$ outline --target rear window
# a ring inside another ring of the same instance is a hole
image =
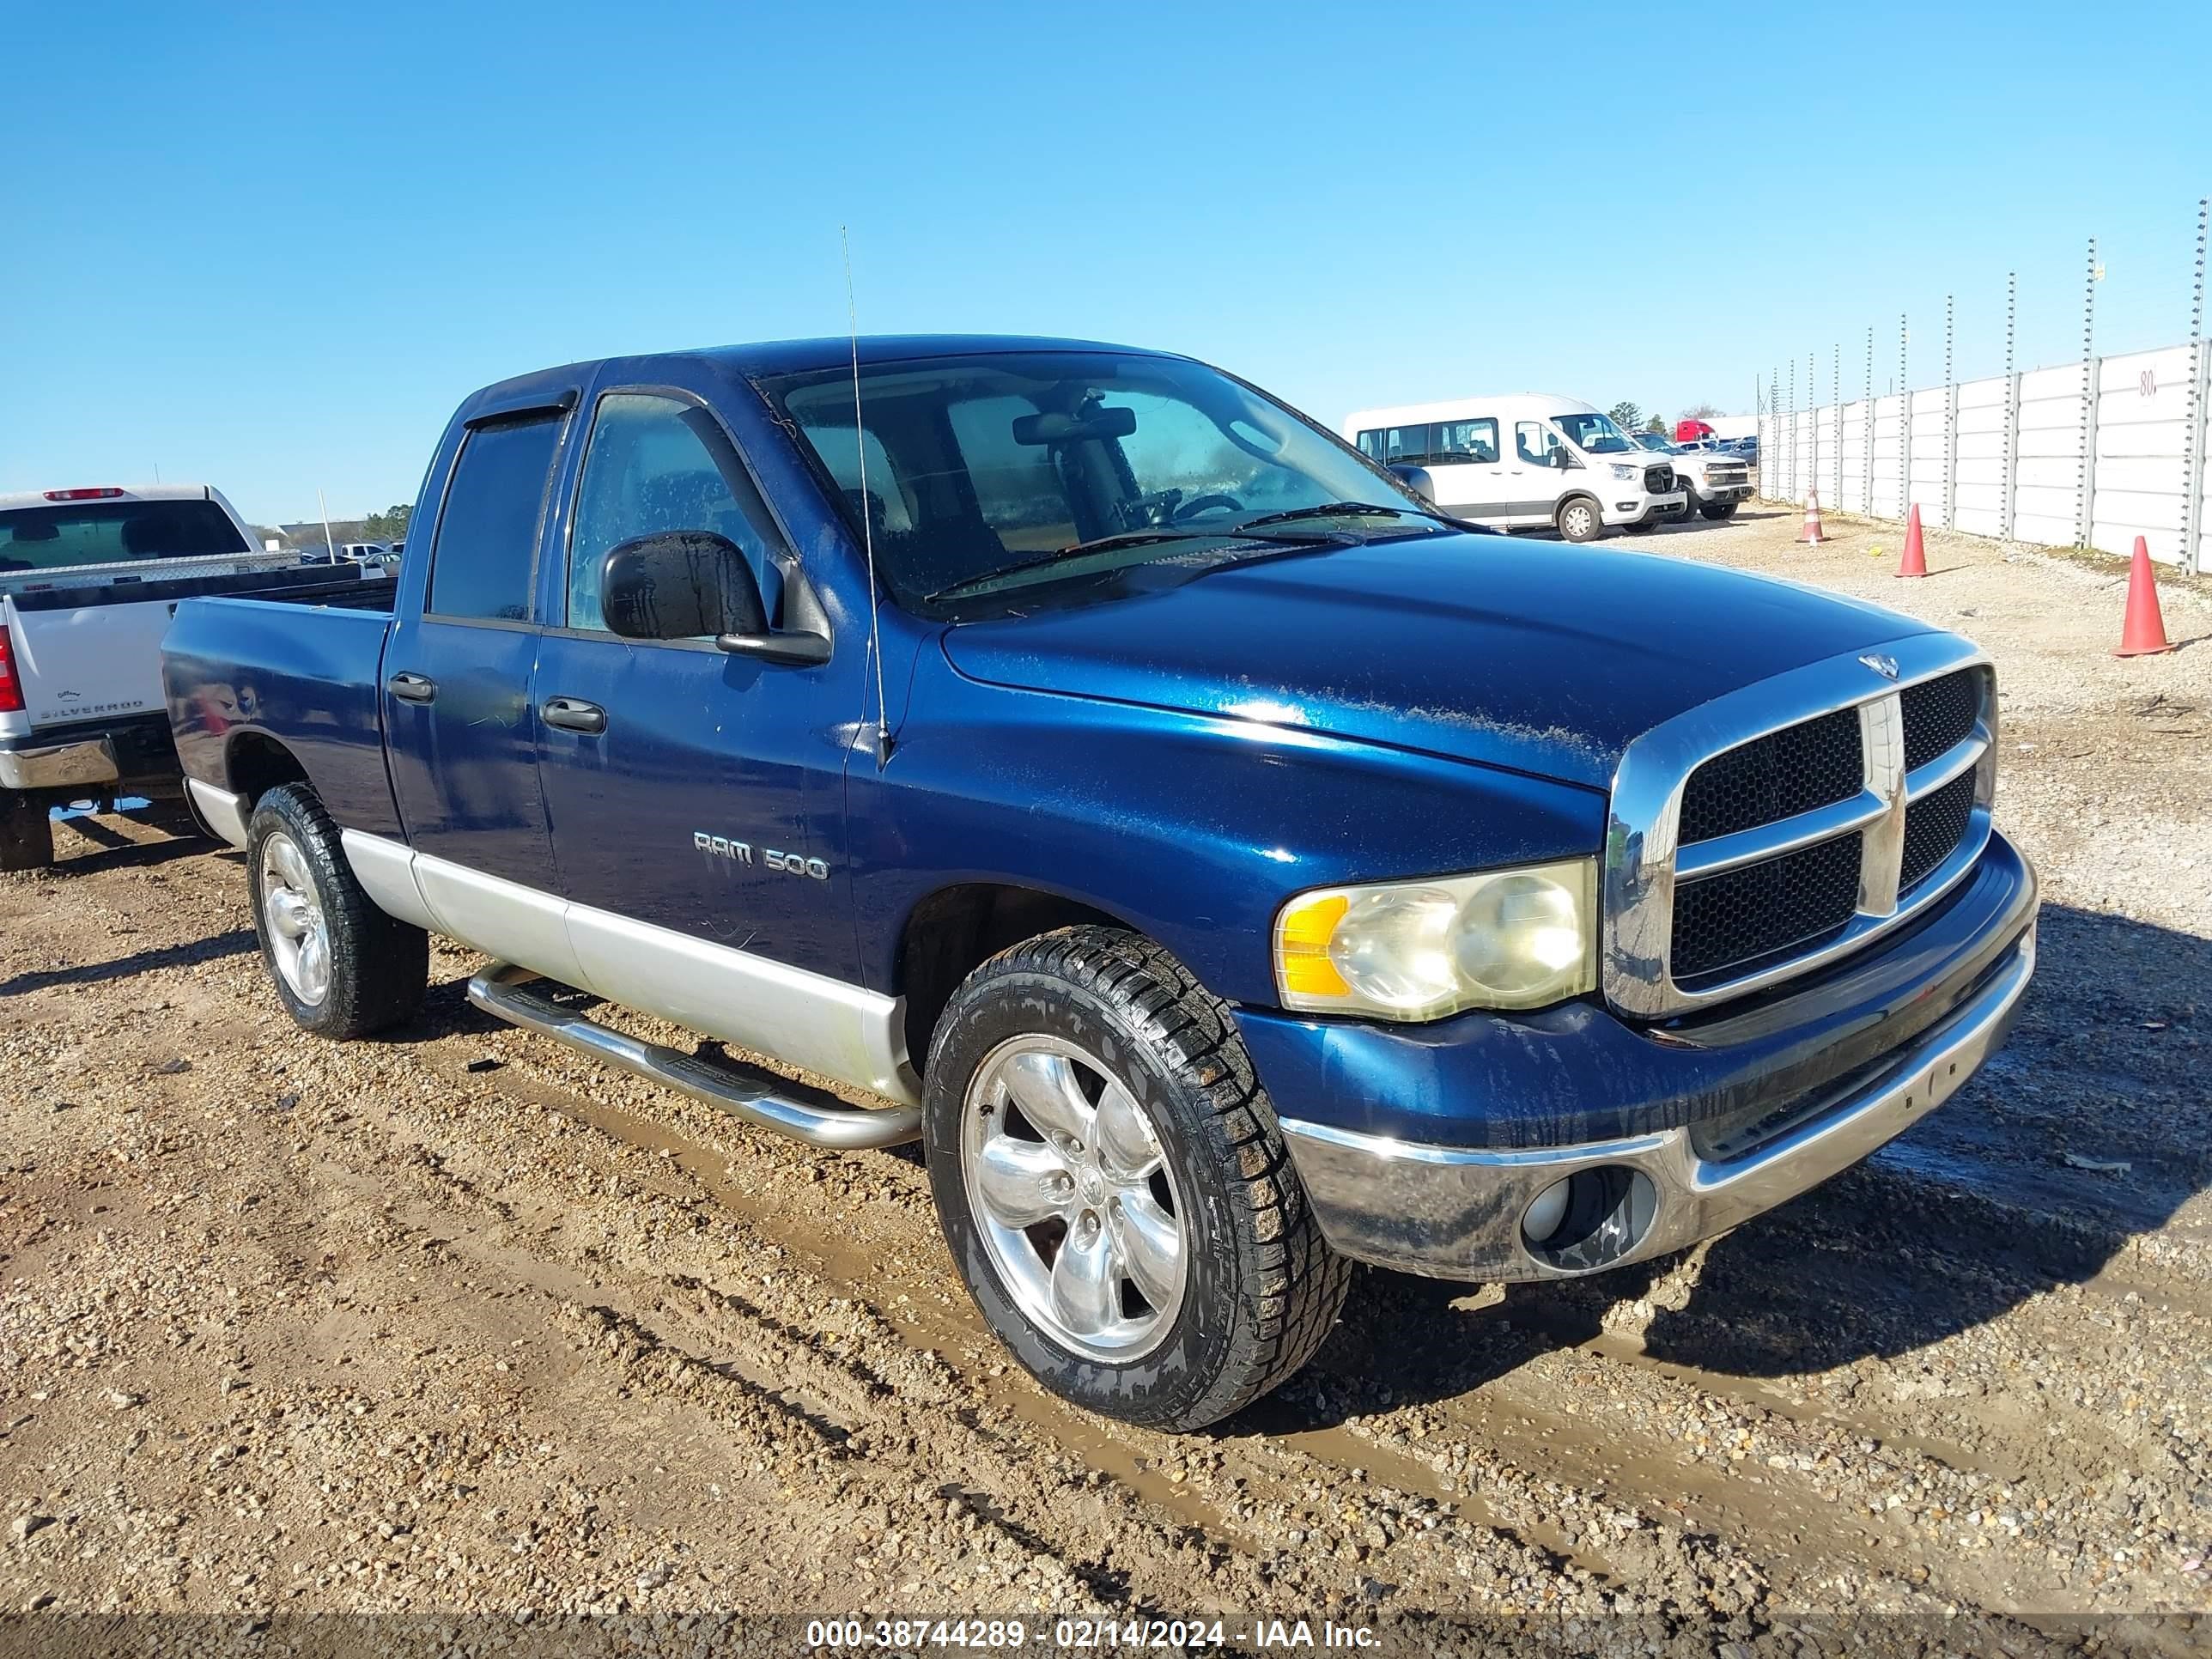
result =
[[[246,541],[222,508],[209,500],[101,501],[34,506],[0,511],[0,572],[15,572],[143,560],[233,555],[251,551]]]
[[[428,614],[452,618],[520,621],[529,617],[540,519],[562,416],[539,413],[471,428],[448,486],[433,548]]]

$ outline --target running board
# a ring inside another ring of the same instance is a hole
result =
[[[496,963],[470,980],[466,994],[471,1005],[521,1028],[546,1036],[638,1077],[677,1090],[753,1124],[817,1147],[836,1150],[883,1148],[916,1140],[922,1132],[920,1109],[908,1105],[872,1109],[854,1106],[823,1091],[734,1062],[718,1062],[625,1036],[556,1003],[536,986],[542,977],[527,969]]]

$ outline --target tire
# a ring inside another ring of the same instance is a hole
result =
[[[1555,519],[1556,528],[1564,538],[1572,543],[1585,543],[1599,539],[1607,533],[1601,508],[1591,497],[1571,496],[1559,507]]]
[[[26,794],[0,795],[0,872],[19,872],[48,867],[53,862],[54,854],[51,812],[46,799]]]
[[[1680,510],[1669,515],[1670,521],[1680,524],[1688,524],[1695,519],[1700,510],[1700,503],[1695,492],[1686,488],[1684,505]]]
[[[292,1019],[305,1030],[339,1041],[367,1036],[403,1022],[419,1010],[428,984],[428,933],[377,908],[356,880],[342,850],[338,829],[310,787],[295,783],[271,789],[259,799],[250,818],[246,855],[255,928],[271,981]]]
[[[996,1336],[1047,1389],[1085,1408],[1144,1427],[1188,1432],[1224,1419],[1282,1383],[1309,1360],[1335,1320],[1349,1284],[1350,1266],[1326,1246],[1228,1010],[1162,947],[1122,930],[1091,926],[1066,928],[1011,947],[975,970],[948,1005],[932,1045],[923,1094],[925,1152],[941,1228],[971,1297]]]
[[[1740,503],[1730,502],[1727,503],[1706,503],[1699,509],[1706,520],[1716,522],[1722,522],[1731,519],[1736,514]]]

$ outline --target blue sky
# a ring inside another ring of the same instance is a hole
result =
[[[1915,382],[1940,378],[1942,295],[1957,292],[1961,376],[2002,366],[2004,271],[2021,271],[2023,363],[2078,356],[2083,239],[2101,238],[2099,345],[2117,351],[2185,335],[2196,200],[2212,186],[2212,8],[2000,4],[1918,7],[1469,5],[1395,14],[1361,5],[639,5],[593,8],[541,0],[526,6],[10,6],[6,169],[0,171],[0,490],[162,477],[215,482],[257,521],[312,517],[319,484],[339,516],[410,498],[449,409],[473,386],[526,368],[614,352],[844,331],[838,226],[850,225],[862,330],[1060,332],[1188,350],[1238,371],[1332,423],[1356,406],[1525,386],[1668,410],[1700,399],[1741,410],[1760,370],[1844,342],[1845,392],[1856,395],[1874,322],[1879,384],[1894,373],[1898,313],[1912,314]]]

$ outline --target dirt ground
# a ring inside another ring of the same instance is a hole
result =
[[[296,1033],[264,985],[237,858],[118,817],[73,822],[52,872],[0,879],[0,1645],[69,1650],[298,1631],[438,1630],[457,1650],[560,1630],[654,1646],[714,1632],[801,1650],[804,1624],[720,1626],[704,1614],[1019,1619],[1036,1650],[1103,1634],[1055,1620],[1218,1619],[1229,1646],[1258,1646],[1273,1619],[1359,1628],[1379,1651],[1459,1653],[1505,1644],[1686,1653],[2189,1648],[2211,1635],[2212,1322],[2212,599],[2177,586],[2166,603],[2173,655],[2116,661],[2122,582],[2114,570],[1934,535],[1926,582],[1895,581],[1896,527],[1833,520],[1831,548],[1795,549],[1796,515],[1780,508],[1621,544],[1819,582],[1963,629],[1996,656],[2003,690],[2002,820],[2045,880],[2041,966],[2017,1035],[1970,1090],[1867,1166],[1688,1255],[1560,1287],[1465,1287],[1365,1273],[1316,1364],[1285,1390],[1207,1436],[1174,1439],[1087,1419],[1040,1392],[985,1335],[935,1235],[923,1170],[909,1155],[815,1153],[477,1015],[461,995],[475,957],[441,945],[426,1013],[388,1039],[339,1048]]]

